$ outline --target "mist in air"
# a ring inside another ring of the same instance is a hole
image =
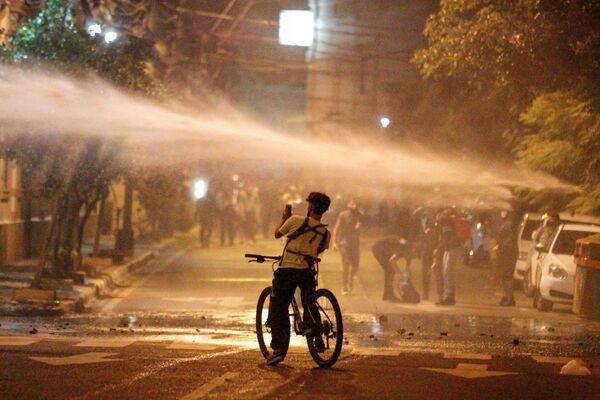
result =
[[[508,165],[492,165],[431,153],[424,149],[403,149],[382,141],[360,139],[351,132],[340,132],[340,142],[298,135],[290,135],[268,127],[241,113],[225,101],[215,100],[204,109],[183,110],[161,105],[128,95],[95,78],[77,79],[57,74],[0,66],[0,98],[4,99],[0,112],[0,134],[56,134],[58,141],[64,135],[89,135],[122,140],[121,156],[144,166],[160,166],[196,162],[200,160],[242,164],[247,168],[257,164],[275,171],[288,167],[316,173],[322,182],[352,187],[356,194],[367,193],[376,197],[389,197],[396,186],[408,187],[414,198],[421,196],[431,198],[431,193],[438,193],[438,202],[464,203],[475,198],[485,199],[489,202],[502,202],[510,197],[510,186],[527,186],[537,189],[567,187],[553,177]]]

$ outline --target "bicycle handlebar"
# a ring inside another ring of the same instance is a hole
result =
[[[281,258],[281,256],[267,256],[256,254],[250,254],[249,253],[245,254],[246,259],[247,258],[251,258],[256,260],[249,260],[251,261],[255,261],[260,263],[264,263],[266,260],[279,261]]]
[[[245,256],[247,258],[251,258],[256,260],[249,260],[251,261],[255,261],[260,263],[264,263],[266,260],[279,261],[281,260],[281,256],[268,256],[256,254],[252,254],[246,253]],[[312,258],[313,263],[314,262],[318,263],[322,260],[319,258]]]

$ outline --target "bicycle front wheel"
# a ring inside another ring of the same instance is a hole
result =
[[[259,347],[263,356],[268,360],[272,353],[272,349],[269,347],[272,339],[271,330],[271,325],[269,319],[269,314],[271,301],[272,287],[266,287],[261,293],[257,302],[256,315],[256,324],[255,326]],[[287,352],[289,344],[283,351],[284,357],[287,353]]]
[[[313,302],[318,312],[315,323],[316,327],[313,330],[312,334],[307,335],[307,343],[309,351],[314,361],[322,368],[330,368],[338,359],[342,349],[343,337],[343,325],[341,309],[337,300],[331,291],[324,289],[318,289],[313,296]]]

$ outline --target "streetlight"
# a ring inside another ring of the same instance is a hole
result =
[[[381,128],[386,129],[390,126],[391,122],[391,120],[390,118],[386,116],[382,116],[379,121],[380,123]]]
[[[208,183],[205,179],[199,178],[194,182],[193,189],[193,195],[196,200],[199,200],[205,197],[207,193],[208,189]]]
[[[283,10],[280,12],[279,23],[279,43],[283,45],[293,46],[310,47],[313,41],[314,33],[314,19],[312,11],[306,10]]]
[[[113,30],[108,30],[104,35],[104,39],[105,43],[109,44],[114,42],[118,38],[118,34],[117,32]]]
[[[93,37],[102,33],[102,28],[100,24],[98,23],[92,23],[87,26],[87,31],[90,36]]]

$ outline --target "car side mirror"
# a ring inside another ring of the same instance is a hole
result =
[[[535,246],[535,250],[541,253],[542,252],[547,252],[546,248],[545,247],[542,243],[537,243]]]

